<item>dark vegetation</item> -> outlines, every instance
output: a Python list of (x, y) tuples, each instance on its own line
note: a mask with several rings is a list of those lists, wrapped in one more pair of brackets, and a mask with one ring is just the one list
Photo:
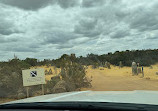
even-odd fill
[[(27, 69), (29, 69), (31, 66), (46, 65), (50, 66), (51, 62), (47, 60), (46, 60), (39, 62), (38, 63), (37, 59), (31, 58), (26, 58), (25, 60), (21, 60), (17, 58), (13, 58), (15, 59), (10, 60), (7, 62), (1, 62), (0, 65), (0, 98), (11, 98), (18, 99), (25, 98), (26, 96), (26, 89), (27, 88), (23, 87), (22, 78), (22, 70)], [(59, 68), (60, 67), (61, 68), (61, 72), (57, 75), (59, 76), (52, 77), (52, 79), (45, 84), (45, 94), (57, 93), (73, 91), (78, 90), (82, 87), (88, 87), (90, 86), (90, 82), (87, 80), (84, 66), (76, 62), (75, 63), (76, 57), (76, 56), (72, 54), (71, 56), (63, 57), (60, 58)], [(36, 85), (38, 86), (30, 86), (29, 89), (29, 95), (32, 96), (42, 95), (41, 89), (41, 85)], [(62, 80), (61, 78), (62, 76)]]
[(131, 64), (133, 61), (138, 62), (141, 64), (139, 65), (145, 66), (149, 66), (158, 62), (158, 49), (154, 49), (154, 50), (149, 49), (147, 50), (135, 50), (129, 51), (129, 50), (118, 52), (120, 51), (113, 52), (115, 53), (110, 53), (101, 55), (93, 54), (88, 54), (87, 57), (83, 57), (81, 56), (76, 60), (80, 63), (84, 65), (95, 65), (97, 62), (97, 65), (101, 66), (105, 65), (106, 60), (107, 61), (114, 65), (119, 66), (120, 60), (123, 66), (131, 66)]
[[(89, 54), (85, 57), (79, 56), (81, 57), (76, 57), (75, 54), (68, 55), (66, 54), (62, 55), (59, 59), (53, 60), (46, 59), (42, 61), (38, 61), (37, 59), (33, 58), (26, 58), (25, 60), (21, 60), (17, 58), (15, 58), (6, 62), (0, 62), (0, 98), (24, 98), (26, 95), (26, 89), (23, 87), (22, 82), (22, 70), (24, 69), (28, 69), (32, 66), (48, 65), (54, 66), (61, 69), (59, 76), (54, 77), (50, 80), (52, 81), (47, 81), (47, 83), (45, 86), (45, 94), (52, 93), (66, 92), (71, 91), (78, 90), (82, 87), (90, 87), (90, 82), (86, 77), (86, 75), (84, 66), (92, 65), (94, 69), (100, 66), (101, 66), (109, 68), (108, 64), (112, 64), (118, 66), (119, 66), (120, 60), (123, 67), (124, 66), (131, 66), (132, 61), (139, 62), (141, 66), (142, 65), (145, 66), (149, 66), (158, 62), (158, 49), (150, 50), (151, 49), (147, 50), (134, 50), (130, 51), (128, 50), (119, 52), (119, 51), (113, 52), (115, 53), (110, 53), (101, 55), (93, 54)], [(31, 86), (29, 90), (30, 92), (30, 96), (40, 95), (41, 88), (42, 87), (38, 85), (36, 86)]]

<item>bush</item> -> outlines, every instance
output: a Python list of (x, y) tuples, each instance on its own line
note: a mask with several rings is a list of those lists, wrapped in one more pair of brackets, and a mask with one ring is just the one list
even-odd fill
[(1, 69), (0, 72), (1, 88), (0, 86), (1, 90), (3, 90), (5, 93), (5, 95), (0, 95), (5, 97), (9, 95), (10, 95), (11, 98), (13, 96), (14, 98), (16, 94), (17, 96), (17, 92), (21, 87), (21, 89), (23, 88), (22, 81), (22, 74), (20, 69), (19, 68), (11, 67), (5, 67)]
[(22, 77), (22, 69), (29, 68), (30, 65), (24, 62), (19, 60), (20, 59), (14, 59), (10, 60), (7, 64), (6, 62), (2, 68), (1, 67), (0, 74), (0, 81), (1, 79), (0, 86), (0, 97), (6, 97), (13, 98), (17, 98), (17, 94), (20, 89), (25, 89), (23, 88)]
[(68, 61), (66, 61), (68, 62), (63, 65), (65, 66), (61, 68), (61, 73), (59, 74), (63, 77), (63, 81), (64, 79), (67, 83), (67, 81), (71, 83), (72, 84), (74, 84), (76, 88), (78, 88), (83, 87), (85, 83), (84, 82), (85, 78), (86, 79), (85, 75), (86, 76), (85, 68), (80, 64), (74, 62)]
[(46, 91), (47, 89), (46, 93), (53, 93), (53, 89), (56, 84), (60, 81), (60, 77), (58, 76), (54, 76), (56, 77), (52, 77), (50, 81), (47, 81), (47, 84), (45, 85), (46, 87)]

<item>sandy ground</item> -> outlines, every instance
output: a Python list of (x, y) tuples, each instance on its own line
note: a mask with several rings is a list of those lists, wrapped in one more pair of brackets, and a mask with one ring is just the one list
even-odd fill
[[(158, 65), (153, 65), (153, 69), (151, 69), (148, 67), (144, 67), (144, 78), (141, 78), (142, 75), (140, 74), (137, 76), (132, 76), (131, 69), (130, 67), (124, 67), (120, 69), (117, 67), (112, 66), (112, 68), (110, 69), (105, 68), (93, 69), (89, 66), (89, 67), (87, 70), (87, 76), (90, 78), (92, 75), (92, 88), (86, 89), (88, 88), (82, 88), (82, 90), (86, 90), (103, 91), (124, 91), (141, 90), (158, 90), (158, 75), (156, 75), (156, 72), (158, 72)], [(104, 69), (105, 70), (100, 70), (100, 69)]]

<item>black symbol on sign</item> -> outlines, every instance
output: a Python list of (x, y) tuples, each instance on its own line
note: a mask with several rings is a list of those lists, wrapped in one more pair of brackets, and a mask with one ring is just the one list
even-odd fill
[(31, 77), (36, 77), (37, 75), (37, 71), (31, 71), (30, 74)]

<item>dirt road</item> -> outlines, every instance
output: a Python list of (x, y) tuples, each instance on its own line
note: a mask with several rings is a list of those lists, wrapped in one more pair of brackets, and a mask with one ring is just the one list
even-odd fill
[[(104, 70), (97, 69), (93, 69), (89, 68), (87, 70), (87, 76), (90, 77), (92, 76), (92, 88), (88, 89), (90, 90), (97, 91), (124, 91), (141, 90), (158, 90), (158, 77), (156, 74), (155, 76), (155, 71), (157, 71), (158, 69), (153, 69), (145, 68), (145, 77), (143, 78), (141, 78), (141, 74), (137, 76), (132, 76), (131, 71), (132, 70), (128, 67), (125, 67), (121, 69), (120, 69), (117, 67), (112, 67), (112, 69), (108, 69), (104, 68)], [(81, 89), (84, 90), (88, 90), (86, 89)]]

